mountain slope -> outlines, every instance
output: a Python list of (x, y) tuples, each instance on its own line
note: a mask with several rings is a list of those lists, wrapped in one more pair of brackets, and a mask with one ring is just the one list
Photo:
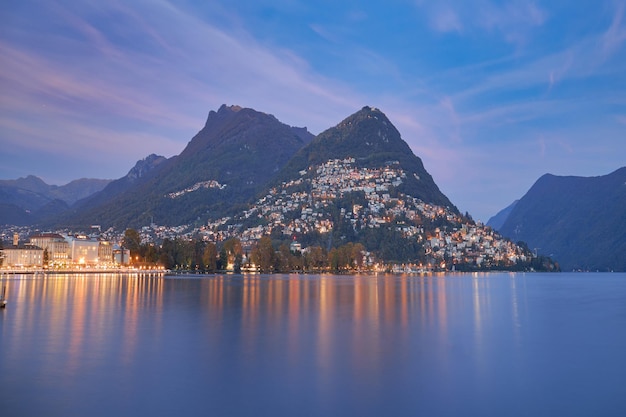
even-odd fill
[(366, 106), (344, 120), (336, 126), (321, 133), (314, 140), (295, 155), (279, 176), (281, 180), (297, 177), (297, 172), (313, 165), (319, 165), (333, 159), (355, 158), (356, 165), (360, 167), (380, 167), (392, 161), (409, 174), (398, 188), (399, 192), (409, 194), (426, 202), (452, 208), (456, 212), (456, 208), (439, 189), (428, 172), (426, 171), (420, 158), (414, 155), (407, 143), (402, 139), (400, 134), (382, 111)]
[(211, 111), (203, 128), (192, 139), (180, 154), (162, 163), (159, 168), (142, 180), (105, 202), (89, 209), (77, 211), (73, 222), (77, 225), (96, 223), (106, 226), (133, 227), (149, 224), (152, 219), (162, 225), (178, 225), (196, 222), (228, 213), (254, 196), (284, 165), (294, 153), (304, 145), (308, 136), (305, 131), (281, 123), (273, 116), (247, 108), (223, 105), (217, 112)]
[(499, 230), (505, 235), (513, 239), (526, 241), (530, 248), (537, 248), (540, 253), (549, 254), (559, 261), (564, 270), (578, 269), (591, 270), (613, 270), (626, 271), (626, 196), (626, 166), (608, 175), (596, 177), (564, 177), (547, 174), (540, 178), (517, 204)]

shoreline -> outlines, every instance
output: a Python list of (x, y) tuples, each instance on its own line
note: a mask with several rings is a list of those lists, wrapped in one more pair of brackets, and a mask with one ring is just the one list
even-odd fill
[(146, 269), (124, 268), (91, 269), (93, 268), (83, 269), (55, 269), (51, 270), (47, 269), (0, 269), (0, 276), (9, 275), (44, 275), (67, 274), (95, 274), (118, 273), (128, 273), (151, 274), (157, 274), (164, 275), (168, 273), (169, 271), (162, 269)]

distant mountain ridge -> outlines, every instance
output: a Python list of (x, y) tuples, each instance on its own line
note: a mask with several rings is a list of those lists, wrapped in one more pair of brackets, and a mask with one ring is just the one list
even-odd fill
[[(19, 199), (19, 195), (30, 195), (38, 197), (45, 201), (42, 205), (39, 201), (27, 202), (25, 208), (30, 209), (39, 207), (47, 202), (56, 199), (62, 200), (70, 205), (81, 199), (101, 190), (113, 180), (105, 179), (95, 179), (81, 178), (60, 186), (47, 184), (41, 179), (30, 174), (29, 176), (12, 180), (0, 180), (0, 188), (5, 192), (12, 191), (17, 192), (18, 196), (12, 198)], [(13, 203), (8, 195), (3, 195), (3, 202), (8, 203)]]
[(500, 211), (495, 215), (490, 218), (487, 223), (487, 226), (491, 227), (496, 230), (500, 229), (512, 211), (519, 201), (520, 200), (516, 200), (505, 208)]
[(67, 184), (60, 186), (48, 184), (36, 176), (30, 175), (16, 180), (0, 180), (0, 224), (8, 224), (25, 225), (36, 222), (49, 215), (60, 213), (79, 200), (100, 191), (112, 181), (110, 180), (84, 178), (72, 181)]
[(526, 241), (530, 248), (537, 248), (539, 252), (552, 256), (560, 262), (562, 269), (601, 270), (626, 271), (626, 166), (607, 175), (594, 177), (558, 176), (547, 174), (541, 177), (519, 201), (498, 230), (510, 239)]

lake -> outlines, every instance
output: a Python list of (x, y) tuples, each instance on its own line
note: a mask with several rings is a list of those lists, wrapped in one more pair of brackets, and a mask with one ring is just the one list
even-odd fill
[(10, 416), (467, 416), (626, 416), (626, 274), (610, 273), (511, 274), (493, 273), (425, 276), (237, 275), (159, 277), (135, 274), (3, 275), (0, 283), (7, 288), (8, 307), (0, 312), (0, 414)]

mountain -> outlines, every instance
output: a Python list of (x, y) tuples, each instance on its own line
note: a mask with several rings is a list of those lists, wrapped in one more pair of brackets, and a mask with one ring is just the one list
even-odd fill
[(558, 176), (547, 174), (541, 177), (519, 201), (509, 215), (499, 231), (512, 239), (526, 241), (531, 249), (536, 247), (540, 253), (548, 254), (558, 260), (564, 270), (580, 269), (585, 270), (607, 270), (626, 271), (626, 181), (626, 166), (608, 175), (595, 177)]
[(27, 177), (14, 180), (0, 180), (0, 204), (3, 208), (0, 212), (0, 224), (29, 225), (39, 221), (44, 217), (62, 212), (77, 201), (101, 190), (109, 184), (112, 180), (92, 179), (78, 179), (62, 186), (48, 185), (38, 177), (31, 175)]
[(516, 200), (505, 208), (500, 211), (495, 215), (490, 218), (487, 223), (487, 226), (491, 227), (496, 230), (499, 230), (502, 226), (516, 205), (520, 200)]
[(385, 115), (378, 109), (365, 107), (334, 127), (323, 132), (299, 151), (260, 194), (255, 202), (237, 214), (211, 222), (199, 232), (207, 240), (223, 241), (232, 238), (239, 238), (245, 246), (252, 246), (263, 236), (269, 235), (276, 245), (286, 248), (295, 239), (304, 246), (319, 251), (328, 251), (330, 257), (362, 248), (375, 258), (398, 263), (413, 264), (410, 268), (471, 270), (482, 269), (548, 269), (554, 267), (550, 262), (533, 264), (529, 251), (503, 238), (490, 228), (478, 225), (469, 218), (460, 214), (457, 209), (439, 189), (422, 164)]
[(375, 108), (365, 106), (359, 111), (348, 117), (336, 126), (321, 133), (309, 144), (300, 150), (291, 160), (279, 176), (279, 180), (291, 179), (297, 176), (298, 172), (314, 165), (319, 165), (334, 159), (355, 158), (355, 164), (359, 167), (381, 167), (387, 165), (392, 161), (401, 168), (408, 173), (407, 178), (397, 187), (397, 191), (411, 195), (425, 202), (451, 208), (456, 212), (456, 208), (439, 189), (430, 175), (425, 169), (420, 158), (414, 155), (407, 143), (402, 139), (400, 134), (383, 112)]
[[(66, 224), (81, 226), (97, 223), (104, 226), (135, 227), (148, 224), (153, 220), (163, 225), (177, 225), (201, 222), (233, 211), (240, 205), (247, 202), (285, 165), (295, 152), (311, 140), (312, 135), (304, 128), (294, 128), (278, 121), (274, 116), (246, 108), (222, 105), (217, 112), (210, 111), (205, 125), (191, 140), (179, 155), (164, 161), (159, 159), (158, 166), (128, 186), (129, 181), (133, 180), (133, 169), (124, 180), (110, 184), (116, 189), (109, 195), (94, 196), (93, 201), (83, 201), (76, 209), (71, 219), (66, 217)], [(136, 172), (143, 172), (140, 168), (134, 167)], [(157, 160), (146, 161), (155, 164)]]

